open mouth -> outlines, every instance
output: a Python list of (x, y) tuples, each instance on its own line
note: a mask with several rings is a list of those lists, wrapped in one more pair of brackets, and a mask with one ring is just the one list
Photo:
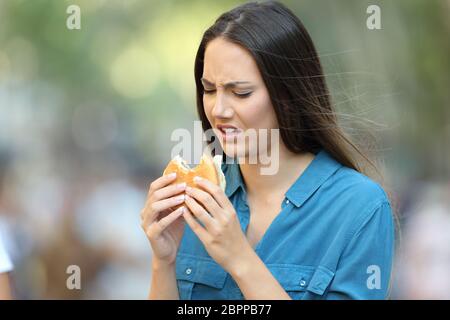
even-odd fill
[(242, 130), (233, 126), (227, 125), (218, 125), (217, 128), (220, 132), (223, 138), (226, 140), (234, 139), (236, 137), (241, 133), (242, 133)]

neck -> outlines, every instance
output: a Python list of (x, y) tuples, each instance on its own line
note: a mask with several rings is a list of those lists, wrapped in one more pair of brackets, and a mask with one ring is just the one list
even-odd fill
[(240, 168), (246, 187), (247, 194), (250, 199), (255, 197), (269, 200), (271, 198), (282, 196), (304, 171), (314, 158), (314, 154), (307, 152), (299, 154), (295, 154), (284, 148), (280, 148), (279, 159), (279, 165), (278, 172), (273, 175), (261, 175), (261, 169), (266, 165), (258, 164), (250, 164), (246, 163), (240, 164)]

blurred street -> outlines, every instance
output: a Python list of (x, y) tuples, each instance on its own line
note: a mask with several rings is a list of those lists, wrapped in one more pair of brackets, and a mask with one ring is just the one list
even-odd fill
[[(146, 299), (151, 277), (151, 247), (141, 227), (139, 214), (144, 204), (150, 182), (160, 176), (171, 155), (171, 132), (178, 127), (193, 131), (197, 117), (195, 103), (194, 59), (202, 34), (220, 14), (243, 1), (74, 0), (70, 1), (43, 0), (29, 1), (0, 0), (0, 233), (15, 266), (12, 275), (14, 294), (19, 299)], [(335, 105), (344, 128), (357, 142), (368, 147), (383, 173), (382, 184), (390, 193), (399, 217), (400, 228), (391, 294), (391, 299), (450, 299), (450, 0), (376, 0), (382, 11), (382, 30), (369, 30), (366, 26), (366, 8), (374, 1), (362, 0), (281, 0), (300, 17), (310, 33), (320, 54)], [(82, 290), (68, 290), (66, 285), (68, 265), (78, 265), (82, 271)], [(81, 30), (69, 30), (66, 26), (68, 4), (77, 4), (81, 9)], [(374, 145), (364, 141), (373, 137)]]

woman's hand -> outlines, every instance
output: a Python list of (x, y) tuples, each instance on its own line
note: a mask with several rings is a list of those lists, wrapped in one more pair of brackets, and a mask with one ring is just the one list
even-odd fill
[(157, 259), (160, 262), (167, 264), (175, 264), (177, 251), (184, 231), (184, 220), (180, 217), (183, 213), (184, 206), (181, 207), (174, 211), (172, 208), (184, 202), (184, 196), (185, 184), (169, 185), (175, 180), (176, 174), (171, 174), (159, 178), (152, 182), (150, 186), (146, 203), (141, 213), (141, 225), (149, 240), (153, 251), (153, 259)]
[[(235, 210), (228, 198), (220, 187), (205, 179), (194, 179), (198, 186), (204, 189), (186, 187), (186, 203), (187, 209), (183, 216), (193, 231), (202, 242), (210, 256), (227, 271), (231, 273), (234, 268), (239, 266), (240, 262), (247, 258), (253, 250), (248, 242), (246, 237), (242, 230)], [(197, 222), (195, 218), (202, 223)]]

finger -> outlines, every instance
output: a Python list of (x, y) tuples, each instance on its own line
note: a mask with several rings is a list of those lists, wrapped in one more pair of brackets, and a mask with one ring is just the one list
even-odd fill
[(185, 208), (186, 207), (182, 206), (165, 217), (155, 223), (158, 227), (158, 231), (161, 232), (163, 231), (172, 223), (184, 213)]
[(206, 179), (204, 179), (200, 177), (194, 177), (194, 181), (198, 186), (202, 188), (210, 194), (216, 201), (221, 208), (225, 209), (229, 209), (230, 203), (228, 198), (222, 189), (217, 185)]
[(200, 203), (205, 207), (206, 211), (210, 213), (214, 218), (219, 219), (223, 216), (219, 213), (224, 210), (219, 206), (215, 199), (208, 193), (202, 190), (197, 188), (187, 187), (186, 190), (186, 194), (190, 196)]
[(185, 202), (187, 206), (189, 209), (198, 220), (205, 226), (207, 230), (211, 231), (215, 227), (215, 223), (214, 219), (197, 201), (188, 195), (186, 195), (186, 199)]
[(165, 210), (167, 210), (176, 206), (184, 202), (185, 200), (185, 194), (169, 198), (163, 200), (157, 201), (151, 204), (148, 209), (148, 212), (144, 218), (144, 225), (146, 225), (152, 223), (157, 217), (159, 213)]
[(165, 175), (158, 178), (151, 183), (149, 189), (149, 195), (151, 195), (157, 190), (168, 185), (174, 181), (176, 177), (176, 173), (170, 173), (172, 174)]
[(181, 207), (176, 210), (172, 212), (168, 215), (159, 221), (156, 221), (144, 228), (144, 230), (148, 237), (156, 238), (160, 236), (163, 231), (173, 222), (183, 214), (183, 207)]
[(151, 209), (153, 213), (157, 213), (174, 207), (184, 202), (185, 200), (185, 196), (186, 195), (182, 194), (155, 202), (151, 205)]
[(203, 244), (206, 244), (209, 238), (209, 234), (208, 233), (195, 219), (191, 211), (188, 208), (184, 211), (183, 216), (193, 232), (194, 232)]
[(141, 211), (140, 217), (142, 222), (146, 217), (151, 211), (147, 208), (154, 202), (153, 197), (152, 197), (155, 192), (161, 188), (166, 186), (174, 181), (176, 177), (176, 173), (172, 173), (172, 174), (162, 176), (152, 182), (150, 185), (147, 198), (144, 207)]
[(184, 191), (186, 187), (186, 183), (179, 183), (181, 184), (171, 185), (167, 186), (157, 190), (153, 193), (152, 198), (153, 201), (158, 201), (178, 194)]

